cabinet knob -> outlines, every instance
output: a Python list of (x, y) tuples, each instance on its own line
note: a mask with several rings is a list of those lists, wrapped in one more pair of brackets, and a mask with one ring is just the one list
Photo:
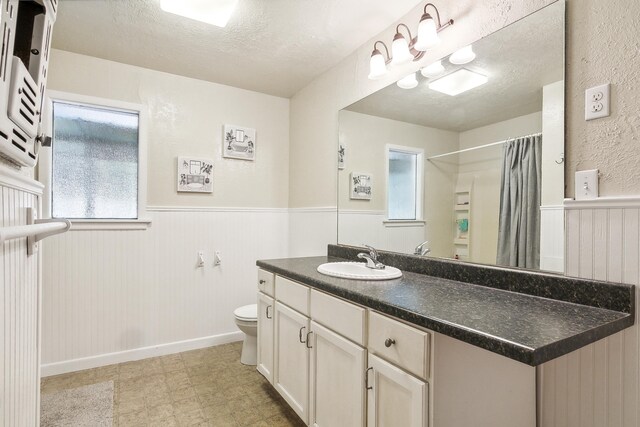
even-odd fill
[(395, 344), (395, 340), (390, 338), (387, 338), (384, 343), (386, 348), (388, 348)]
[(266, 282), (266, 280), (260, 279), (259, 282), (259, 284), (265, 284)]

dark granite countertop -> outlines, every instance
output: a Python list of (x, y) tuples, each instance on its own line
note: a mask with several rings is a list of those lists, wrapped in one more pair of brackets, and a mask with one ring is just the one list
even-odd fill
[(633, 325), (634, 321), (633, 310), (625, 312), (574, 303), (405, 271), (402, 278), (388, 281), (361, 281), (335, 278), (320, 274), (316, 269), (321, 264), (327, 262), (346, 261), (341, 258), (321, 256), (257, 261), (259, 267), (358, 304), (477, 346), (529, 365), (535, 366), (570, 352)]

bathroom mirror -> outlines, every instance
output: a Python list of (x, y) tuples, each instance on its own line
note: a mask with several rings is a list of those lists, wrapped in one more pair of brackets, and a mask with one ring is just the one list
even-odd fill
[(446, 57), (416, 73), (418, 85), (411, 89), (403, 89), (395, 83), (339, 111), (338, 210), (338, 243), (359, 246), (366, 243), (380, 249), (424, 256), (455, 258), (464, 261), (562, 272), (564, 264), (563, 228), (564, 166), (564, 60), (565, 3), (558, 1), (472, 44), (471, 48)]

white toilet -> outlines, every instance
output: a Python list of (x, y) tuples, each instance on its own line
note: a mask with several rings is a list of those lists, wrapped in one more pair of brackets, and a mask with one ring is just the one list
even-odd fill
[(247, 365), (257, 365), (257, 304), (252, 304), (237, 308), (234, 312), (235, 320), (236, 324), (241, 331), (245, 333), (240, 363)]

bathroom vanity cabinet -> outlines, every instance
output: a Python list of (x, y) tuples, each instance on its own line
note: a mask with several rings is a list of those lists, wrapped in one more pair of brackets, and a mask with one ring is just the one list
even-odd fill
[(301, 283), (259, 268), (258, 275), (258, 369), (307, 425), (320, 427), (353, 426), (372, 426), (441, 427), (467, 425), (502, 427), (535, 427), (535, 368), (380, 313), (368, 307), (350, 302)]

